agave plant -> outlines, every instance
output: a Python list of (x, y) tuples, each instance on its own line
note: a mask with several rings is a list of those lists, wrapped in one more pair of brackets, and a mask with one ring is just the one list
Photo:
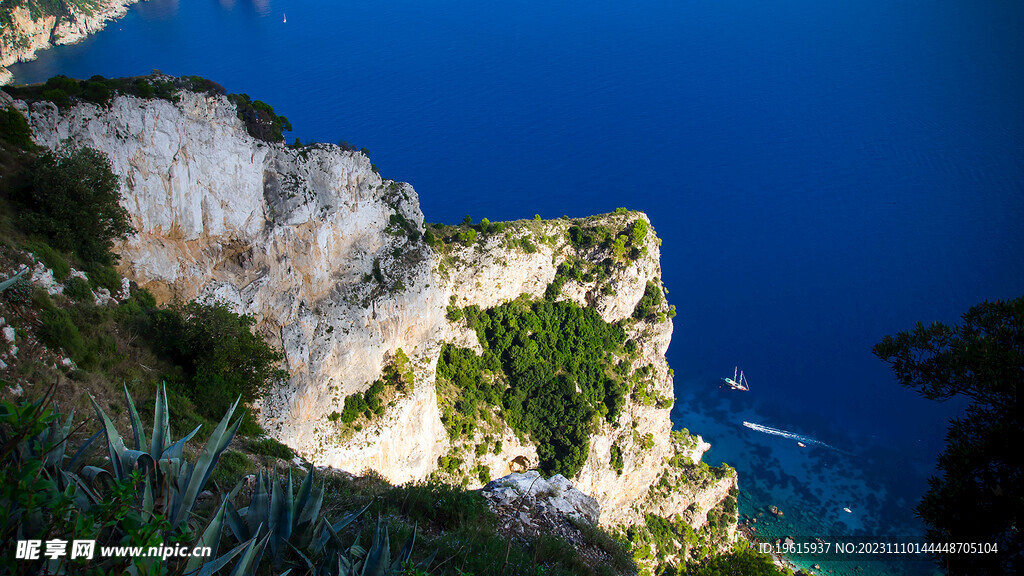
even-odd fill
[[(360, 516), (366, 507), (331, 525), (319, 514), (324, 496), (324, 485), (315, 486), (313, 468), (302, 481), (297, 496), (294, 490), (293, 477), (289, 469), (286, 486), (283, 478), (278, 479), (276, 469), (272, 475), (264, 476), (262, 470), (258, 473), (249, 506), (238, 510), (228, 501), (226, 515), (229, 528), (239, 542), (265, 535), (269, 537), (269, 546), (275, 569), (281, 568), (289, 549), (294, 550), (299, 559), (308, 560), (303, 551), (317, 556), (329, 537), (328, 527), (336, 533)], [(232, 493), (238, 493), (240, 485)]]
[[(366, 550), (356, 542), (349, 546), (344, 545), (339, 533), (362, 515), (372, 503), (348, 514), (338, 522), (331, 522), (319, 515), (324, 495), (324, 484), (317, 486), (314, 479), (315, 469), (311, 468), (295, 494), (293, 477), (290, 470), (286, 479), (278, 477), (276, 470), (271, 474), (258, 473), (249, 505), (236, 511), (229, 500), (226, 504), (225, 520), (234, 536), (240, 543), (258, 538), (268, 539), (274, 571), (278, 571), (285, 566), (319, 576), (387, 576), (401, 574), (405, 565), (409, 562), (415, 541), (416, 529), (405, 543), (398, 556), (392, 561), (390, 557), (390, 543), (387, 527), (382, 525), (379, 518), (370, 550)], [(423, 570), (434, 559), (433, 555), (420, 565)], [(232, 493), (238, 493), (240, 485)]]
[(6, 290), (10, 287), (17, 283), (20, 278), (26, 273), (28, 269), (26, 268), (18, 272), (12, 276), (0, 282), (0, 293)]
[[(128, 406), (134, 448), (128, 449), (111, 421), (90, 395), (90, 399), (97, 414), (104, 426), (110, 463), (113, 470), (113, 477), (120, 481), (126, 481), (134, 470), (140, 471), (145, 477), (143, 501), (143, 509), (150, 514), (159, 513), (167, 517), (173, 530), (187, 520), (199, 495), (205, 486), (221, 454), (233, 439), (241, 421), (241, 416), (232, 423), (231, 419), (240, 399), (236, 399), (210, 437), (201, 455), (194, 465), (183, 458), (184, 445), (200, 430), (201, 425), (175, 443), (171, 439), (165, 385), (156, 395), (153, 430), (148, 444), (141, 420), (130, 395), (125, 386), (125, 396)], [(81, 474), (93, 484), (103, 481), (103, 476), (111, 473), (102, 468), (86, 466)]]
[[(371, 546), (368, 550), (362, 549), (357, 543), (345, 550), (340, 547), (340, 539), (336, 531), (330, 529), (330, 538), (335, 545), (329, 547), (316, 566), (310, 569), (318, 576), (397, 576), (404, 573), (406, 565), (410, 562), (416, 535), (416, 527), (404, 544), (397, 557), (392, 561), (390, 554), (390, 541), (387, 526), (383, 525), (379, 516), (377, 522)], [(436, 555), (436, 550), (429, 557), (415, 566), (424, 574)]]

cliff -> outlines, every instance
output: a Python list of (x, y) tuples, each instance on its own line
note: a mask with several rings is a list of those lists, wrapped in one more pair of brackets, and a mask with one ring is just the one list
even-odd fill
[(0, 31), (0, 86), (9, 83), (13, 77), (5, 67), (15, 63), (34, 59), (36, 52), (57, 45), (73, 44), (104, 28), (106, 22), (124, 16), (129, 6), (140, 0), (101, 0), (93, 1), (69, 0), (47, 3), (29, 0), (21, 2), (6, 2), (1, 10), (0, 21), (3, 25)]
[[(682, 517), (695, 528), (706, 523), (708, 511), (722, 504), (736, 484), (735, 473), (705, 474), (697, 464), (708, 445), (698, 438), (671, 434), (672, 377), (664, 357), (674, 328), (660, 286), (660, 242), (651, 230), (633, 244), (631, 257), (597, 246), (582, 248), (570, 241), (570, 226), (618, 230), (649, 223), (645, 215), (627, 211), (579, 220), (518, 221), (466, 242), (430, 241), (416, 193), (410, 185), (381, 179), (365, 155), (323, 143), (294, 148), (252, 139), (227, 98), (183, 91), (177, 103), (118, 95), (107, 108), (81, 103), (62, 113), (49, 102), (15, 103), (28, 117), (37, 143), (52, 149), (66, 140), (106, 152), (122, 181), (123, 201), (138, 232), (120, 246), (121, 272), (163, 300), (215, 297), (256, 318), (258, 329), (284, 351), (288, 377), (257, 406), (265, 429), (311, 461), (354, 472), (374, 470), (396, 484), (436, 473), (440, 459), (458, 456), (462, 464), (454, 474), (475, 487), (483, 483), (464, 474), (469, 469), (491, 478), (538, 465), (538, 448), (499, 419), (488, 428), (453, 442), (442, 423), (436, 368), (443, 344), (481, 349), (477, 336), (451, 309), (477, 306), (486, 309), (526, 295), (542, 297), (565, 263), (607, 269), (605, 276), (563, 277), (558, 297), (596, 310), (603, 320), (620, 324), (636, 349), (624, 371), (643, 375), (642, 388), (633, 389), (614, 421), (600, 420), (590, 438), (589, 455), (572, 484), (598, 501), (603, 526), (643, 524), (645, 513)], [(395, 365), (407, 371), (410, 385), (391, 395), (381, 416), (352, 427), (339, 420), (347, 398), (362, 393)], [(652, 314), (635, 318), (638, 302), (657, 291)], [(487, 431), (496, 450), (474, 451)]]

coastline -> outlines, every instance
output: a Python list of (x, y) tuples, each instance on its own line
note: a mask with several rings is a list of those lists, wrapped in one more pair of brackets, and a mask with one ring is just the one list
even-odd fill
[(8, 17), (12, 25), (0, 32), (0, 86), (13, 82), (14, 76), (6, 67), (15, 63), (35, 60), (37, 52), (48, 49), (54, 46), (74, 44), (105, 28), (107, 22), (119, 19), (126, 15), (129, 7), (142, 0), (100, 0), (105, 4), (91, 13), (70, 5), (67, 15), (40, 15), (34, 18), (28, 8), (20, 7), (11, 10)]

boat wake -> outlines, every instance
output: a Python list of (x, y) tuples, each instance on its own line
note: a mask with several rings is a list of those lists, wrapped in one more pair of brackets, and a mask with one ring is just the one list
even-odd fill
[(814, 439), (807, 436), (766, 426), (754, 423), (744, 421), (743, 424), (746, 427), (756, 431), (771, 435), (779, 436), (797, 441), (809, 445), (813, 444), (822, 447), (842, 452), (837, 448), (828, 444)]

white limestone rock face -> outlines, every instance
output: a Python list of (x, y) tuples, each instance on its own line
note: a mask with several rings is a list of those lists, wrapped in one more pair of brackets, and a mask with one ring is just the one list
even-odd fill
[[(382, 181), (365, 156), (330, 145), (315, 145), (297, 150), (252, 139), (227, 98), (183, 92), (179, 103), (117, 96), (108, 110), (84, 103), (62, 114), (48, 102), (32, 105), (29, 117), (37, 143), (54, 149), (66, 140), (106, 152), (122, 183), (123, 201), (137, 233), (120, 246), (122, 272), (163, 300), (215, 297), (258, 319), (257, 328), (284, 351), (290, 378), (261, 403), (261, 420), (274, 435), (314, 462), (358, 472), (371, 467), (396, 483), (424, 476), (432, 470), (446, 442), (437, 412), (433, 382), (434, 350), (445, 304), (432, 280), (430, 248), (390, 223), (396, 213), (422, 231), (422, 216), (415, 191), (408, 185)], [(380, 374), (386, 358), (400, 348), (414, 361), (416, 379), (415, 394), (399, 402), (381, 421), (345, 445), (334, 444), (327, 415), (340, 408), (344, 396), (365, 390)]]
[(488, 483), (483, 489), (483, 493), (491, 507), (512, 507), (524, 503), (533, 508), (542, 510), (548, 509), (549, 516), (552, 512), (566, 517), (596, 525), (600, 514), (600, 508), (597, 500), (576, 489), (570, 481), (559, 474), (545, 480), (536, 470), (523, 473), (514, 473)]

